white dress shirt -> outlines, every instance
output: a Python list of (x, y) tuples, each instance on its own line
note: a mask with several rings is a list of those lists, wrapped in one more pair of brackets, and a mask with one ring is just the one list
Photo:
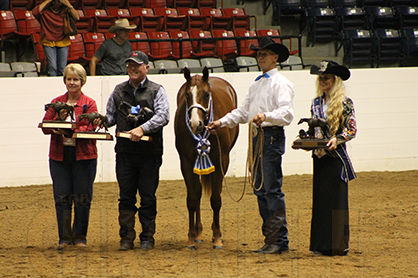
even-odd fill
[(265, 113), (266, 119), (261, 125), (262, 127), (273, 126), (285, 126), (290, 124), (293, 119), (293, 103), (294, 93), (293, 84), (286, 78), (275, 68), (267, 72), (270, 77), (266, 78), (264, 77), (252, 83), (246, 96), (243, 104), (220, 119), (221, 127), (225, 126), (231, 128), (241, 123), (248, 123), (253, 117), (259, 113)]

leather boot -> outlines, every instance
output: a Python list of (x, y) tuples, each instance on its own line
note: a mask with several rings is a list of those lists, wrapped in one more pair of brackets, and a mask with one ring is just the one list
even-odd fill
[[(280, 210), (273, 214), (273, 215), (269, 220), (265, 228), (265, 236), (266, 234), (265, 243), (264, 250), (259, 250), (263, 253), (280, 253), (285, 252), (289, 250), (288, 245), (287, 234), (284, 230), (286, 229), (285, 224), (286, 226), (286, 215), (285, 210)], [(283, 233), (285, 233), (285, 238), (283, 238)]]
[(120, 234), (121, 239), (120, 242), (120, 246), (119, 250), (121, 251), (132, 250), (134, 246), (134, 240), (136, 236), (135, 229), (134, 230), (135, 224), (135, 216), (136, 212), (128, 210), (119, 210), (119, 214)]

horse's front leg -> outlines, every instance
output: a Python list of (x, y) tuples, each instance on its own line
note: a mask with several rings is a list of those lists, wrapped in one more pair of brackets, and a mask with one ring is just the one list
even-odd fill
[(203, 242), (202, 233), (203, 228), (201, 220), (200, 202), (199, 200), (198, 208), (196, 212), (195, 227), (196, 234), (195, 243), (199, 243)]
[(215, 172), (212, 177), (213, 181), (212, 182), (212, 193), (210, 201), (213, 212), (213, 220), (212, 224), (213, 238), (213, 249), (222, 249), (223, 245), (221, 237), (222, 235), (220, 227), (220, 212), (222, 204), (221, 194), (223, 177), (221, 173)]
[(200, 219), (200, 211), (201, 189), (199, 191), (197, 187), (200, 188), (200, 184), (196, 186), (195, 182), (193, 185), (186, 181), (187, 189), (187, 206), (189, 214), (189, 228), (188, 237), (187, 248), (192, 249), (196, 249), (196, 244), (201, 238), (202, 229), (202, 225)]
[(184, 168), (182, 164), (182, 171), (186, 185), (187, 189), (187, 206), (189, 214), (189, 227), (187, 247), (190, 249), (196, 249), (195, 241), (200, 235), (202, 230), (202, 226), (200, 220), (200, 203), (202, 192), (200, 181), (198, 176), (194, 174), (190, 169), (193, 168), (185, 166)]

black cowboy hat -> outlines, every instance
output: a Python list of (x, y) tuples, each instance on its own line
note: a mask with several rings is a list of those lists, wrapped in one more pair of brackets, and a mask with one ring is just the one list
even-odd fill
[(289, 51), (287, 47), (282, 44), (278, 43), (275, 42), (272, 38), (268, 37), (263, 37), (260, 42), (258, 47), (257, 48), (254, 44), (250, 44), (249, 48), (256, 51), (264, 49), (272, 50), (274, 52), (279, 55), (278, 61), (276, 62), (283, 62), (287, 60), (289, 56)]
[(342, 80), (346, 80), (350, 78), (350, 72), (348, 68), (337, 63), (333, 61), (328, 61), (324, 60), (323, 62), (322, 60), (320, 67), (319, 67), (315, 65), (311, 66), (311, 68), (310, 73), (313, 74), (317, 75), (326, 74), (331, 74), (339, 76)]

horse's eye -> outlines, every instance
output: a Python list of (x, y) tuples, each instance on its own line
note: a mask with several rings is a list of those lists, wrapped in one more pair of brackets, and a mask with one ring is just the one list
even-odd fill
[(186, 91), (185, 96), (187, 100), (189, 99), (191, 94), (189, 93), (191, 92), (187, 92)]
[(204, 94), (204, 96), (206, 99), (209, 98), (210, 94), (210, 91), (205, 91)]

